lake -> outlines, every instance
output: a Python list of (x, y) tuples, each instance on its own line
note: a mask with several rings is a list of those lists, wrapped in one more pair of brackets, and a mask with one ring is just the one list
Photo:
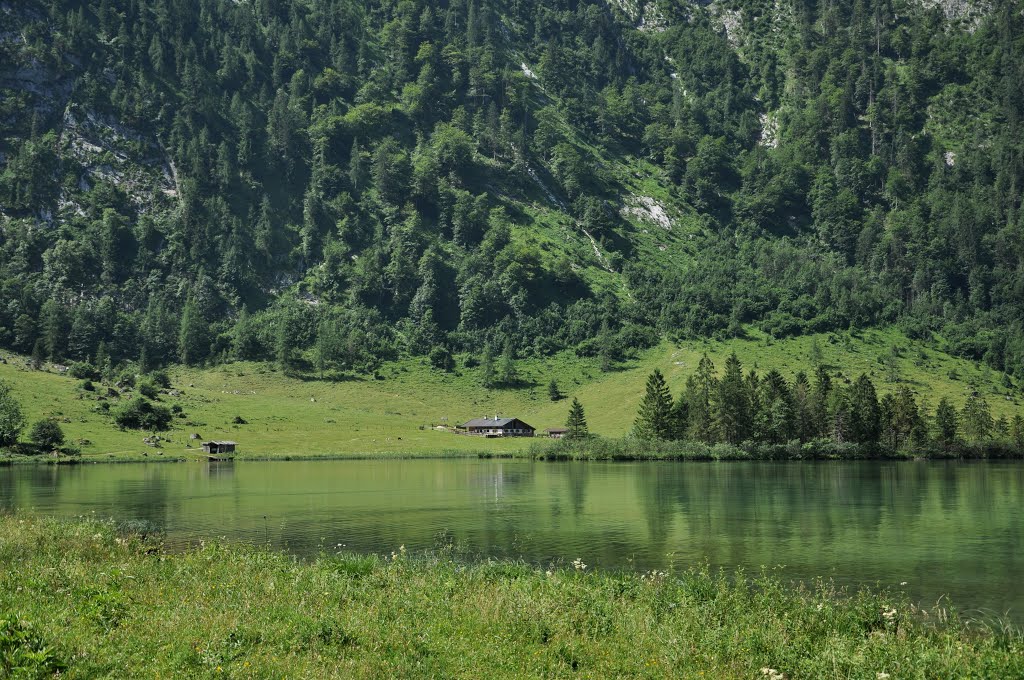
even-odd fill
[(627, 463), (454, 459), (437, 459), (18, 466), (0, 468), (0, 511), (25, 510), (60, 516), (92, 515), (148, 522), (163, 529), (171, 546), (220, 537), (271, 544), (305, 556), (334, 549), (388, 554), (403, 545), (412, 553), (452, 544), (469, 557), (521, 558), (540, 567), (580, 559), (596, 568), (649, 570), (705, 564), (755, 572), (765, 565), (787, 579), (832, 578), (845, 585), (876, 584), (906, 591), (913, 600), (930, 607), (947, 594), (961, 611), (973, 615), (1008, 614), (1015, 623), (1024, 623), (1024, 470), (1021, 463), (907, 462), (655, 462)]

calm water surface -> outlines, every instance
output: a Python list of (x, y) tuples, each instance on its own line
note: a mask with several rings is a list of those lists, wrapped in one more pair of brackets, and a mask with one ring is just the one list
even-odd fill
[(462, 460), (259, 462), (0, 467), (0, 510), (27, 509), (60, 516), (91, 514), (123, 520), (144, 520), (164, 528), (171, 544), (220, 537), (270, 543), (304, 555), (341, 545), (347, 550), (388, 553), (402, 545), (414, 552), (453, 542), (472, 555), (522, 558), (540, 566), (579, 558), (601, 568), (649, 569), (704, 564), (757, 571), (762, 565), (778, 569), (783, 578), (806, 579), (822, 576), (846, 584), (878, 584), (904, 590), (922, 604), (931, 605), (947, 594), (963, 612), (1004, 615), (1024, 624), (1024, 465), (1017, 463), (902, 462), (782, 463), (601, 463)]

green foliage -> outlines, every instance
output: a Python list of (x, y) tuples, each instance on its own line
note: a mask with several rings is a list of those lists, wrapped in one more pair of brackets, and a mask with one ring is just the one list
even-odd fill
[[(1012, 378), (1024, 376), (1024, 320), (1019, 303), (1022, 265), (1020, 91), (1024, 17), (1000, 4), (960, 22), (911, 3), (882, 9), (846, 0), (784, 12), (758, 2), (736, 15), (742, 44), (734, 45), (719, 31), (718, 7), (659, 8), (663, 31), (644, 31), (613, 3), (479, 2), (446, 5), (312, 0), (258, 6), (219, 2), (199, 17), (192, 5), (117, 1), (73, 11), (49, 0), (29, 0), (11, 11), (3, 55), (12, 70), (35, 76), (10, 82), (0, 112), (0, 200), (7, 220), (0, 246), (0, 345), (54, 361), (92, 361), (103, 375), (132, 360), (144, 371), (169, 364), (273, 359), (285, 371), (370, 371), (401, 350), (420, 357), (442, 347), (456, 354), (512, 345), (517, 360), (573, 348), (611, 371), (634, 349), (672, 338), (736, 335), (752, 324), (775, 337), (899, 323), (914, 338), (941, 337), (957, 355), (984, 361)], [(781, 438), (800, 420), (796, 395), (773, 394), (750, 424), (727, 424), (729, 440), (766, 426)], [(706, 441), (715, 435), (704, 401), (687, 399), (688, 430)], [(659, 226), (624, 211), (641, 199), (657, 202), (673, 224)], [(898, 378), (896, 358), (884, 357), (887, 377)], [(618, 308), (595, 302), (614, 289)]]
[(25, 425), (25, 419), (20, 406), (9, 386), (6, 382), (0, 380), (0, 446), (11, 446), (17, 443), (20, 434)]
[(154, 431), (163, 431), (168, 429), (172, 419), (171, 411), (165, 407), (151, 402), (143, 397), (138, 397), (125, 403), (115, 415), (114, 422), (121, 429), (132, 429)]
[(567, 438), (576, 439), (586, 438), (590, 435), (583, 406), (576, 398), (573, 398), (568, 415), (566, 425), (567, 431), (565, 435)]
[(555, 402), (562, 400), (566, 396), (561, 391), (556, 380), (552, 379), (548, 385), (548, 394), (550, 401)]
[(28, 622), (21, 620), (15, 613), (9, 613), (0, 619), (0, 673), (3, 677), (19, 679), (42, 678), (58, 675), (69, 668), (57, 654), (55, 649), (48, 644)]
[(65, 440), (65, 436), (63, 431), (59, 424), (52, 420), (39, 420), (33, 425), (30, 431), (29, 436), (30, 441), (41, 450), (48, 451), (54, 450), (61, 446)]
[(645, 395), (640, 405), (632, 434), (636, 438), (644, 440), (653, 439), (671, 439), (674, 429), (672, 425), (672, 412), (673, 402), (663, 375), (657, 368), (649, 377), (647, 381)]

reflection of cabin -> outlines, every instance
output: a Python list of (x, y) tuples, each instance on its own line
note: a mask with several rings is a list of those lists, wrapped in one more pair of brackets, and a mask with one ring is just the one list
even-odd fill
[(560, 439), (566, 436), (569, 432), (568, 428), (562, 427), (552, 427), (554, 428), (549, 428), (544, 431), (549, 438)]
[(213, 455), (217, 455), (230, 453), (234, 453), (236, 448), (236, 442), (232, 441), (211, 441), (202, 443), (202, 448), (204, 453)]
[(459, 430), (464, 430), (467, 434), (488, 437), (533, 437), (535, 433), (535, 428), (516, 418), (499, 418), (495, 415), (494, 419), (486, 417), (471, 420), (459, 426)]

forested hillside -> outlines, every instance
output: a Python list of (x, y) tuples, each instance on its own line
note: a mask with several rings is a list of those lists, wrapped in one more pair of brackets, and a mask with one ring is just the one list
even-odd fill
[(667, 338), (740, 336), (752, 324), (776, 337), (897, 324), (910, 335), (1024, 380), (1024, 5), (1021, 1), (841, 0), (754, 0), (699, 3), (583, 0), (202, 0), (0, 1), (0, 345), (42, 359), (154, 366), (268, 358), (290, 368), (366, 371), (401, 355), (426, 356), (441, 370), (462, 359), (489, 363), (570, 349), (611, 366), (627, 353)]

